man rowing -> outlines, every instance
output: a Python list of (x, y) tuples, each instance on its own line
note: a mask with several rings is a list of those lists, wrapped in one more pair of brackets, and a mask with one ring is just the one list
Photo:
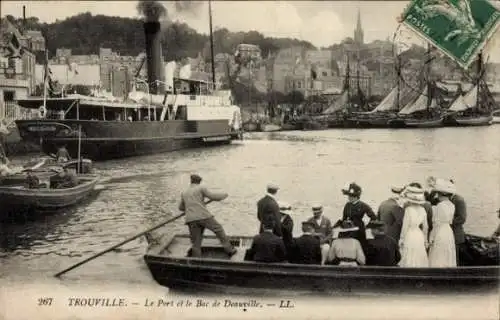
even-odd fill
[(188, 189), (182, 192), (179, 206), (179, 210), (185, 212), (185, 223), (188, 225), (192, 247), (190, 251), (192, 257), (201, 257), (201, 248), (204, 230), (208, 229), (214, 233), (223, 246), (224, 250), (229, 256), (233, 256), (237, 251), (230, 243), (223, 228), (206, 207), (205, 197), (211, 201), (222, 201), (228, 197), (228, 193), (218, 193), (209, 191), (206, 187), (201, 185), (202, 178), (196, 174), (190, 175), (190, 185)]

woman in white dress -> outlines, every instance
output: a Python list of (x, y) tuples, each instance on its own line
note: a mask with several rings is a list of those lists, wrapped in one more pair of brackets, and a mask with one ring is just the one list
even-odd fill
[(417, 268), (422, 267), (428, 267), (429, 263), (426, 249), (427, 247), (427, 238), (428, 228), (426, 211), (422, 205), (425, 203), (424, 191), (420, 188), (411, 186), (407, 186), (403, 191), (401, 195), (401, 200), (404, 205), (405, 209), (400, 239), (399, 243), (401, 255), (401, 260), (399, 264), (402, 267), (413, 267)]
[(429, 263), (430, 267), (456, 267), (456, 252), (454, 236), (451, 226), (453, 219), (455, 208), (454, 204), (450, 201), (449, 196), (455, 193), (454, 185), (448, 181), (439, 179), (435, 184), (433, 189), (437, 194), (439, 203), (433, 208), (432, 222), (433, 226), (429, 239), (430, 246), (429, 253)]

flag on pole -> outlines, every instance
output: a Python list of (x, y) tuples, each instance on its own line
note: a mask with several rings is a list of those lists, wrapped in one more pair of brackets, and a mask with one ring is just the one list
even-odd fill
[(500, 9), (488, 0), (450, 0), (446, 1), (412, 0), (403, 13), (398, 17), (398, 21), (413, 31), (419, 36), (458, 63), (462, 68), (467, 69), (490, 40), (500, 24)]

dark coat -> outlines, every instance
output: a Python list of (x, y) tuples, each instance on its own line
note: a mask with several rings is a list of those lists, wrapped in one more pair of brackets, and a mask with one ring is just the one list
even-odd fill
[(303, 234), (301, 237), (294, 239), (292, 249), (289, 255), (289, 262), (293, 263), (302, 264), (321, 264), (321, 258), (322, 258), (319, 238), (313, 235), (309, 234)]
[(320, 235), (320, 239), (321, 243), (325, 243), (331, 240), (333, 226), (332, 225), (331, 220), (323, 215), (322, 220), (320, 224), (318, 224), (316, 220), (313, 216), (306, 221), (314, 224), (314, 231), (315, 233)]
[(287, 214), (281, 214), (281, 220), (280, 218), (282, 234), (282, 238), (284, 242), (286, 247), (288, 248), (292, 245), (293, 241), (293, 226), (294, 226), (292, 218)]
[(390, 236), (384, 235), (378, 235), (371, 239), (367, 240), (367, 244), (365, 249), (366, 263), (367, 265), (378, 266), (396, 266), (400, 260), (401, 256), (399, 251), (398, 242)]
[(386, 234), (394, 239), (398, 242), (399, 241), (402, 227), (404, 214), (404, 209), (399, 205), (395, 199), (390, 198), (382, 202), (379, 207), (377, 216), (378, 220), (384, 222), (386, 227)]
[(245, 255), (245, 260), (249, 260), (259, 262), (281, 262), (286, 260), (286, 251), (284, 243), (282, 239), (274, 234), (269, 232), (263, 232), (260, 234), (255, 236), (252, 243), (251, 247), (247, 251)]
[(280, 219), (281, 219), (281, 215), (280, 211), (279, 206), (275, 199), (267, 195), (258, 201), (257, 206), (257, 215), (258, 219), (261, 223), (259, 233), (263, 232), (263, 228), (262, 221), (269, 219), (274, 221), (274, 227), (273, 232), (278, 236), (282, 237), (282, 229)]
[(463, 197), (459, 195), (455, 194), (449, 200), (454, 204), (455, 208), (454, 216), (452, 222), (451, 227), (453, 231), (455, 240), (455, 244), (461, 244), (465, 242), (465, 234), (463, 226), (465, 224), (467, 217), (466, 203)]
[(362, 246), (364, 247), (366, 243), (366, 232), (365, 225), (362, 219), (365, 215), (369, 216), (371, 220), (376, 220), (377, 218), (371, 207), (367, 204), (362, 201), (358, 201), (355, 203), (347, 202), (344, 207), (342, 220), (350, 219), (356, 227), (360, 228), (356, 233), (355, 238), (359, 240)]

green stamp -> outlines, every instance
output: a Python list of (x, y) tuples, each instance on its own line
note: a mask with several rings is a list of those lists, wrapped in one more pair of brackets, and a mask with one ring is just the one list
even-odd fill
[(468, 68), (469, 66), (496, 30), (500, 23), (500, 11), (487, 0), (413, 0), (406, 9), (400, 20), (403, 24), (430, 42), (449, 57), (454, 60), (463, 68)]

